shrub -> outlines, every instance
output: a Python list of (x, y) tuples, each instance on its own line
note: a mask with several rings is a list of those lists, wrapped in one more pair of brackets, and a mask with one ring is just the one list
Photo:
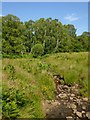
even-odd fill
[(5, 90), (7, 89), (3, 90), (2, 95), (2, 114), (3, 118), (7, 118), (11, 119), (16, 118), (19, 116), (20, 116), (19, 111), (20, 111), (20, 107), (21, 109), (22, 107), (27, 105), (29, 101), (27, 96), (25, 95), (25, 91), (16, 90), (15, 88), (11, 88), (9, 89)]
[(13, 65), (9, 64), (3, 68), (5, 69), (3, 70), (7, 71), (7, 72), (9, 76), (10, 81), (11, 80), (15, 80), (16, 78), (15, 74), (16, 72), (15, 67)]
[(15, 98), (15, 94), (13, 93), (16, 91), (12, 91), (13, 89), (6, 91), (4, 90), (2, 94), (2, 117), (5, 118), (10, 118), (8, 119), (13, 118), (11, 119), (18, 117), (19, 115), (19, 110), (16, 102), (17, 102)]
[(31, 48), (31, 52), (33, 55), (33, 57), (37, 57), (42, 55), (44, 51), (43, 46), (40, 44), (36, 44)]

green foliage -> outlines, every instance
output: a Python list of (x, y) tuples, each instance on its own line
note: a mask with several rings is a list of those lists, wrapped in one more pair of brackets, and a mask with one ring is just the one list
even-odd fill
[[(83, 96), (88, 96), (88, 53), (84, 52), (80, 52), (78, 53), (75, 52), (71, 53), (57, 53), (49, 55), (47, 54), (40, 59), (41, 58), (29, 58), (27, 55), (26, 58), (18, 59), (3, 59), (3, 79), (3, 91), (2, 95), (3, 105), (3, 117), (5, 118), (7, 117), (12, 119), (14, 118), (44, 118), (44, 114), (42, 108), (42, 101), (45, 100), (50, 100), (54, 99), (55, 95), (54, 93), (55, 89), (55, 86), (53, 78), (53, 74), (60, 74), (64, 76), (65, 82), (67, 84), (75, 84), (75, 83), (79, 84), (80, 88), (79, 94)], [(13, 73), (14, 73), (15, 70), (15, 74), (14, 74), (16, 78), (14, 81), (11, 81), (7, 76)], [(14, 111), (13, 113), (10, 111)], [(84, 64), (84, 68), (83, 66)], [(13, 85), (13, 89), (12, 87)]]
[[(13, 94), (12, 95), (11, 90), (7, 90), (9, 91), (3, 91), (2, 96), (2, 104), (3, 102), (2, 106), (2, 110), (3, 118), (15, 118), (19, 116), (19, 113), (18, 115), (19, 110), (15, 99), (15, 94)], [(14, 92), (13, 90), (12, 92)]]
[(13, 15), (10, 14), (4, 17), (2, 17), (2, 32), (3, 30), (2, 36), (3, 40), (2, 38), (2, 45), (3, 49), (2, 51), (4, 55), (4, 53), (9, 54), (13, 54), (11, 53), (16, 54), (21, 54), (25, 52), (26, 50), (25, 46), (23, 45), (24, 43), (25, 38), (23, 34), (24, 34), (25, 26), (21, 23), (19, 18)]
[[(76, 30), (75, 26), (71, 24), (63, 25), (62, 24), (58, 19), (46, 18), (48, 19), (40, 18), (40, 19), (36, 21), (30, 20), (24, 23), (19, 20), (21, 19), (13, 15), (9, 14), (3, 17), (2, 18), (2, 32), (3, 30), (2, 37), (2, 45), (3, 49), (0, 46), (0, 50), (2, 49), (3, 57), (15, 58), (20, 57), (24, 57), (26, 53), (27, 54), (28, 54), (32, 52), (32, 48), (36, 46), (37, 44), (41, 44), (43, 47), (44, 51), (40, 49), (38, 47), (38, 50), (35, 48), (34, 57), (37, 57), (39, 54), (42, 55), (53, 53), (62, 52), (73, 52), (88, 51), (89, 49), (88, 42), (89, 44), (90, 33), (88, 32), (84, 32), (82, 35), (78, 36), (76, 34)], [(40, 50), (41, 50), (41, 54), (40, 51)], [(37, 52), (35, 51), (37, 50)]]
[(37, 44), (33, 46), (31, 50), (31, 52), (35, 58), (36, 57), (41, 56), (43, 53), (44, 52), (43, 47), (41, 44)]
[(11, 80), (15, 80), (16, 79), (15, 72), (16, 72), (14, 66), (10, 64), (8, 64), (8, 65), (4, 67), (4, 69), (7, 73), (8, 71), (9, 79)]
[(75, 37), (76, 35), (76, 30), (74, 26), (75, 25), (67, 24), (69, 25), (64, 25), (64, 27), (65, 27), (67, 31), (70, 36)]
[(44, 62), (42, 62), (44, 63), (40, 62), (39, 61), (38, 66), (41, 70), (48, 70), (50, 66), (50, 65)]
[(15, 101), (5, 103), (7, 102), (3, 101), (3, 106), (5, 106), (3, 109), (3, 118), (16, 118), (20, 115), (18, 113), (19, 111), (17, 107), (17, 105)]
[(5, 87), (2, 94), (2, 101), (3, 105), (2, 103), (2, 108), (3, 112), (2, 110), (3, 118), (8, 118), (12, 119), (13, 118), (17, 118), (19, 115), (20, 117), (19, 112), (21, 107), (25, 106), (28, 102), (28, 100), (26, 96), (24, 91), (20, 91), (13, 88), (12, 88), (5, 90)]
[(44, 99), (51, 100), (54, 98), (54, 89), (55, 91), (54, 85), (52, 79), (52, 77), (47, 75), (47, 72), (42, 73), (44, 74), (38, 74), (38, 76), (39, 86)]

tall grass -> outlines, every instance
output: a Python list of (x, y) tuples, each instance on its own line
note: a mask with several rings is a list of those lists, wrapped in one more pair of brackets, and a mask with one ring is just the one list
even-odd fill
[(79, 92), (84, 96), (87, 96), (88, 82), (88, 53), (84, 53), (79, 52), (81, 53), (61, 53), (49, 55), (45, 56), (41, 58), (27, 58), (7, 59), (3, 59), (3, 64), (2, 68), (3, 76), (2, 75), (3, 83), (3, 91), (8, 90), (8, 93), (10, 88), (12, 89), (12, 88), (19, 91), (19, 94), (22, 95), (23, 93), (21, 92), (24, 92), (25, 96), (22, 96), (24, 100), (29, 99), (26, 102), (25, 106), (19, 107), (18, 106), (19, 112), (19, 118), (43, 118), (44, 116), (44, 114), (42, 108), (42, 101), (47, 99), (50, 100), (54, 99), (55, 93), (54, 95), (55, 87), (53, 80), (53, 74), (57, 73), (63, 75), (65, 79), (65, 83), (70, 84), (78, 83), (82, 85), (83, 86)]

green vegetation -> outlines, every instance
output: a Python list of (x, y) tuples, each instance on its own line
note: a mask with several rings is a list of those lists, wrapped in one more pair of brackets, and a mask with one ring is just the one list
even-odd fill
[[(78, 83), (81, 87), (80, 92), (79, 90), (80, 95), (85, 96), (87, 96), (88, 82), (88, 56), (87, 52), (89, 51), (89, 47), (88, 45), (90, 33), (86, 32), (82, 33), (82, 35), (78, 36), (76, 34), (76, 29), (73, 24), (63, 25), (58, 19), (46, 18), (48, 19), (40, 18), (40, 19), (36, 21), (30, 20), (26, 22), (21, 22), (19, 18), (16, 16), (9, 14), (7, 16), (3, 16), (0, 20), (1, 22), (2, 20), (2, 29), (3, 33), (1, 35), (1, 27), (0, 30), (0, 38), (2, 35), (2, 49), (0, 43), (0, 52), (4, 58), (2, 62), (3, 66), (2, 67), (3, 74), (2, 78), (3, 80), (2, 101), (3, 105), (2, 108), (3, 118), (7, 118), (11, 119), (16, 118), (43, 118), (45, 117), (42, 106), (43, 100), (50, 100), (54, 99), (55, 95), (55, 87), (53, 79), (53, 74), (57, 73), (60, 74), (60, 73), (64, 76), (66, 85), (67, 84), (73, 84)], [(0, 88), (1, 90), (1, 86), (0, 84)]]
[(36, 44), (32, 47), (31, 52), (33, 55), (33, 57), (37, 57), (42, 55), (44, 51), (43, 48), (44, 47), (40, 44)]
[[(2, 37), (2, 47), (3, 47), (2, 51), (3, 57), (7, 57), (12, 58), (22, 57), (26, 54), (28, 54), (32, 52), (32, 49), (35, 56), (36, 57), (39, 55), (43, 55), (52, 53), (65, 52), (85, 52), (86, 50), (86, 53), (89, 49), (88, 45), (90, 33), (88, 32), (81, 33), (83, 34), (79, 36), (76, 35), (76, 29), (73, 24), (63, 25), (58, 19), (46, 18), (48, 19), (40, 18), (40, 19), (36, 21), (30, 20), (24, 23), (20, 21), (20, 19), (16, 16), (9, 14), (6, 16), (2, 17), (2, 32), (3, 30)], [(37, 44), (40, 44), (38, 47)], [(41, 49), (41, 53), (40, 51)], [(41, 46), (43, 47), (40, 47)]]
[(44, 118), (45, 114), (44, 116), (42, 105), (43, 100), (50, 100), (54, 99), (55, 95), (55, 87), (53, 79), (53, 74), (57, 73), (59, 74), (60, 73), (64, 76), (65, 80), (65, 83), (70, 84), (78, 83), (81, 87), (80, 91), (80, 95), (85, 96), (87, 96), (88, 82), (88, 53), (84, 52), (80, 52), (78, 53), (57, 53), (49, 55), (49, 54), (46, 55), (40, 58), (33, 58), (29, 56), (29, 58), (22, 58), (12, 59), (4, 58), (2, 62), (3, 62), (2, 70), (3, 72), (3, 77), (2, 75), (3, 83), (3, 91), (2, 95), (3, 107), (3, 118), (11, 118), (9, 119), (16, 118)]

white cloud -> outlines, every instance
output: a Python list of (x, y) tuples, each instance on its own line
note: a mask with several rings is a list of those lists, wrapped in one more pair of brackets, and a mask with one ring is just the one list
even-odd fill
[(5, 15), (1, 15), (0, 13), (0, 17), (3, 17)]
[(74, 15), (76, 14), (70, 14), (72, 15), (68, 15), (65, 17), (63, 18), (71, 22), (73, 21), (77, 21), (79, 18)]

